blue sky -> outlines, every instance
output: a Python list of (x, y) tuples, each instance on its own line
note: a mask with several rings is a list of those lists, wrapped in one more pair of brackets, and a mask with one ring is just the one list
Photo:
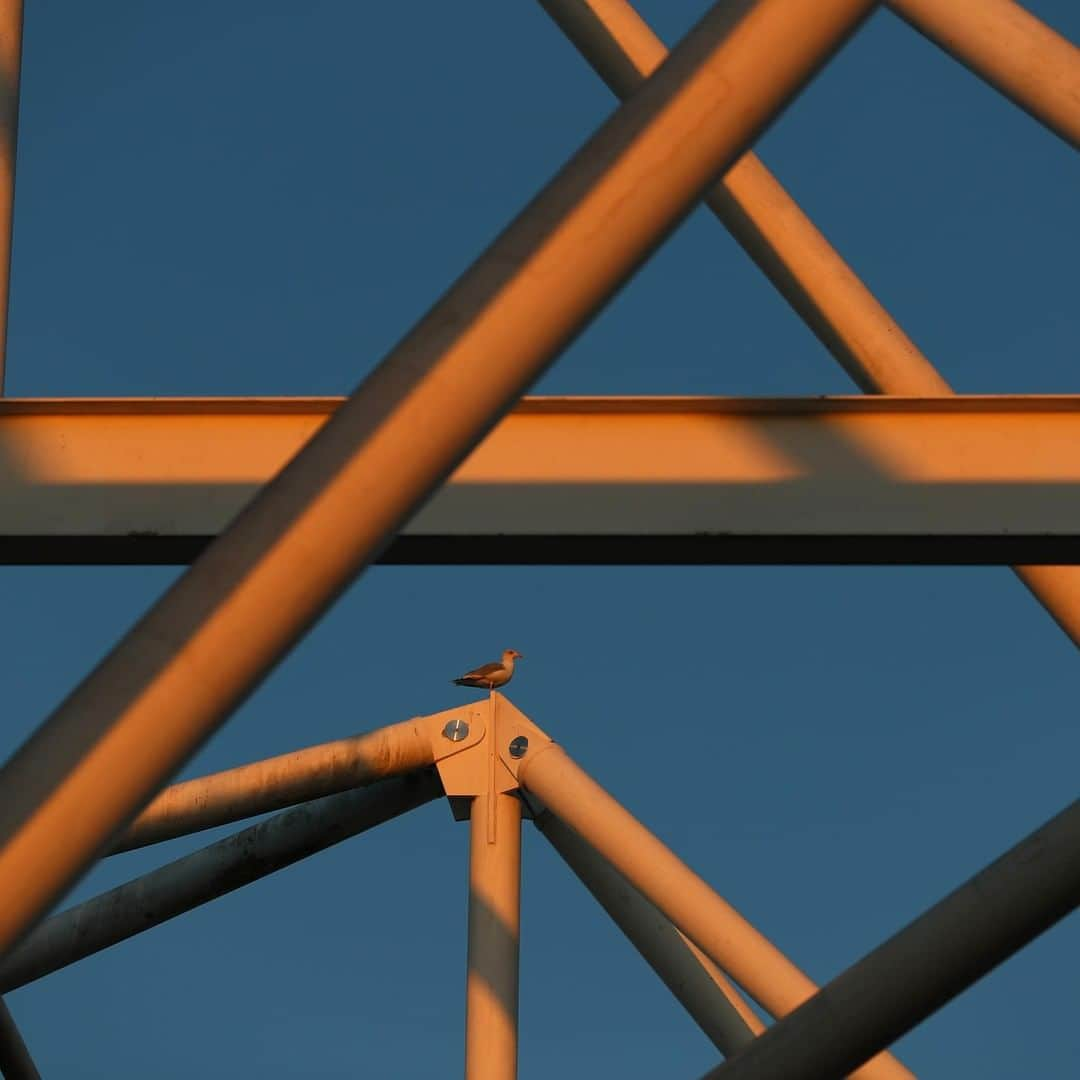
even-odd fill
[[(527, 654), (509, 696), (819, 982), (827, 980), (1075, 797), (1080, 738), (1075, 712), (1076, 652), (1009, 572), (999, 568), (378, 568), (365, 575), (186, 770), (190, 776), (454, 705), (467, 697), (447, 680), (509, 645)], [(535, 3), (362, 5), (264, 0), (165, 4), (31, 0), (27, 7), (8, 382), (10, 395), (346, 394), (613, 108), (615, 102)], [(467, 832), (436, 804), (8, 996), (43, 1073), (62, 1077), (431, 1077), (461, 1070)], [(959, 391), (1080, 393), (1076, 250), (1080, 161), (1068, 148), (886, 12), (878, 14), (761, 140), (758, 152)], [(852, 392), (851, 384), (714, 220), (695, 213), (544, 378), (540, 392), (789, 395)], [(698, 1077), (717, 1055), (536, 834), (525, 834), (520, 1076)], [(170, 568), (1, 568), (0, 643), (7, 703), (0, 750), (11, 751), (176, 575)], [(897, 1045), (899, 1056), (921, 1076), (1071, 1076), (1080, 1053), (1075, 965), (1080, 923), (1062, 924)], [(111, 860), (78, 887), (84, 897), (208, 841), (206, 836)], [(668, 41), (675, 41), (706, 5), (650, 0), (639, 8)], [(1080, 42), (1080, 7), (1062, 0), (1028, 6), (1071, 39)]]

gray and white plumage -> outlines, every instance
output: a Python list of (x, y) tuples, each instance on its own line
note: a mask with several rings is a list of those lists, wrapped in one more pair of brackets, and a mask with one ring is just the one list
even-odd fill
[(506, 649), (502, 654), (501, 660), (483, 665), (468, 672), (453, 681), (455, 685), (491, 690), (506, 685), (513, 676), (515, 660), (523, 658), (522, 654), (512, 649)]

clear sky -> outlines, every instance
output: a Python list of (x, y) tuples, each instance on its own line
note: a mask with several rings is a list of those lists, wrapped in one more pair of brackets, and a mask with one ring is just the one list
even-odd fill
[[(1077, 796), (1076, 650), (1003, 568), (721, 568), (379, 568), (365, 575), (187, 769), (195, 775), (455, 705), (470, 696), (447, 680), (509, 646), (526, 654), (509, 696), (814, 978), (825, 982)], [(383, 4), (285, 0), (27, 2), (8, 391), (12, 395), (346, 394), (615, 106), (612, 98), (534, 2)], [(437, 803), (8, 996), (44, 1075), (71, 1078), (455, 1076), (462, 1060), (467, 830)], [(760, 142), (760, 154), (951, 382), (962, 392), (1080, 392), (1078, 275), (1080, 158), (887, 12), (878, 13)], [(714, 220), (695, 214), (540, 383), (540, 392), (789, 395), (854, 392), (851, 384)], [(525, 834), (520, 1077), (695, 1078), (718, 1056), (532, 829)], [(1077, 920), (1059, 926), (897, 1045), (899, 1056), (922, 1077), (1074, 1077), (1080, 1052)], [(1, 750), (11, 751), (177, 574), (171, 568), (0, 568), (0, 637), (6, 705)], [(111, 860), (78, 887), (81, 898), (208, 841), (206, 836)], [(705, 10), (701, 0), (642, 0), (641, 11), (672, 42)], [(1069, 0), (1031, 0), (1032, 10), (1080, 42), (1080, 7)]]

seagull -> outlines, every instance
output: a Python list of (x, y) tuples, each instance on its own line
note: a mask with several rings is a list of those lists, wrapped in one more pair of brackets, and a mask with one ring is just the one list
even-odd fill
[(486, 689), (491, 691), (508, 683), (513, 676), (515, 660), (523, 658), (522, 654), (512, 649), (503, 650), (501, 661), (486, 664), (468, 672), (461, 677), (452, 681), (455, 685)]

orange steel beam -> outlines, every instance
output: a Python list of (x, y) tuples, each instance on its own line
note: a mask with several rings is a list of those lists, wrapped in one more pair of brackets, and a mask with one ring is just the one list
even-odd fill
[[(526, 398), (500, 422), (381, 557), (387, 562), (1005, 563), (1018, 560), (1067, 561), (1080, 555), (1080, 397), (992, 397), (911, 399), (856, 397), (825, 399), (631, 398)], [(4, 402), (0, 406), (0, 558), (13, 562), (180, 562), (195, 555), (342, 406), (339, 399)]]
[[(775, 1017), (786, 1016), (817, 992), (818, 986), (589, 776), (556, 744), (550, 743), (527, 753), (518, 766), (518, 782), (598, 851), (708, 957), (734, 979)], [(879, 1054), (850, 1075), (861, 1080), (912, 1080), (912, 1074), (889, 1053)], [(826, 1038), (830, 1024), (823, 1025)]]
[[(707, 197), (706, 202), (863, 391), (874, 393), (932, 396), (951, 393), (950, 386), (908, 338), (759, 161), (748, 153)], [(899, 0), (891, 5), (901, 16), (1075, 146), (1080, 144), (1080, 51), (1010, 0)], [(614, 91), (622, 97), (663, 58), (664, 46), (625, 0), (539, 0)], [(1066, 566), (1028, 565), (1015, 567), (1017, 575), (1075, 644), (1080, 645), (1080, 571)], [(969, 545), (970, 561), (1037, 563), (1075, 561), (1071, 554), (997, 552), (996, 558), (977, 553)], [(867, 545), (855, 543), (833, 556), (837, 561), (859, 561)], [(926, 561), (963, 561), (960, 557), (921, 548)], [(877, 556), (885, 561), (913, 561), (909, 546), (904, 553)]]
[(1012, 0), (890, 0), (889, 6), (901, 18), (1075, 148), (1080, 148), (1080, 49)]
[(62, 704), (0, 772), (0, 876), (9, 886), (0, 913), (0, 950), (10, 949), (162, 784), (230, 714), (486, 433), (645, 259), (874, 7), (869, 0), (747, 0), (713, 6), (647, 83), (613, 115), (391, 353), (339, 411)]
[(6, 365), (7, 333), (15, 176), (23, 17), (23, 0), (0, 0), (0, 394), (3, 394)]
[[(704, 201), (748, 255), (864, 392), (886, 393), (881, 370), (900, 364), (918, 376), (918, 387), (907, 392), (928, 396), (950, 393), (946, 382), (757, 156), (747, 152), (707, 194)], [(667, 48), (627, 0), (540, 0), (541, 5), (618, 98), (626, 99), (667, 57)]]
[(546, 808), (534, 814), (534, 824), (607, 913), (721, 1053), (729, 1057), (748, 1044), (764, 1030), (764, 1025), (723, 973), (654, 906), (635, 887), (577, 833)]
[(430, 734), (420, 722), (410, 720), (368, 733), (318, 745), (183, 782), (165, 789), (148, 805), (110, 848), (110, 854), (123, 852), (358, 787), (423, 768), (436, 762)]
[[(465, 1080), (514, 1080), (517, 1074), (518, 979), (520, 920), (521, 804), (517, 796), (490, 790), (473, 798), (470, 810), (470, 839), (466, 1009)], [(493, 834), (489, 828), (489, 821), (495, 825)]]

